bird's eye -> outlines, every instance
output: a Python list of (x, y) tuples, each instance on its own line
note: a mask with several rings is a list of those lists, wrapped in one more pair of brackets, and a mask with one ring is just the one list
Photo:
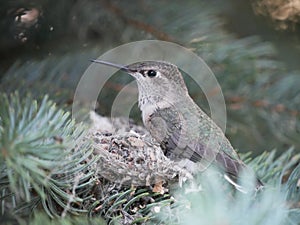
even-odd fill
[(151, 77), (155, 77), (157, 74), (158, 73), (154, 70), (149, 70), (147, 73), (148, 76)]

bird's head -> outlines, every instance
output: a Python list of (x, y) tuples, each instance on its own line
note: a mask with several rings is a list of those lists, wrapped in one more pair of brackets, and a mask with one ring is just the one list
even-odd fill
[(177, 100), (178, 96), (187, 94), (187, 88), (185, 84), (182, 76), (180, 72), (177, 67), (173, 64), (167, 62), (159, 61), (144, 61), (135, 63), (128, 65), (120, 65), (104, 61), (96, 60), (92, 60), (92, 62), (98, 63), (118, 68), (134, 77), (137, 81), (139, 92), (140, 99), (143, 98), (148, 98), (160, 100), (166, 100), (172, 102)]

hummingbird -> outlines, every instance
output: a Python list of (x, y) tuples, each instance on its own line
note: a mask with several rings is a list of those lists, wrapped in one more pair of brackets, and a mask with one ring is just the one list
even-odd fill
[[(241, 172), (245, 171), (253, 173), (251, 169), (242, 161), (221, 129), (193, 100), (190, 96), (182, 75), (177, 66), (168, 62), (160, 61), (144, 61), (135, 63), (128, 65), (121, 65), (105, 61), (97, 60), (90, 60), (94, 62), (117, 68), (127, 73), (136, 79), (138, 88), (138, 105), (142, 113), (142, 118), (144, 125), (151, 135), (160, 145), (166, 156), (173, 160), (178, 161), (186, 159), (194, 164), (214, 165), (224, 172), (224, 178), (233, 185), (237, 189), (244, 192), (244, 189), (237, 182), (238, 177)], [(263, 183), (256, 177), (256, 182), (255, 189), (258, 190), (263, 187)]]

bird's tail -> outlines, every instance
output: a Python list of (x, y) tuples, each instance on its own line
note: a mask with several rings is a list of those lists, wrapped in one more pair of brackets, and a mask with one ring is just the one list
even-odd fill
[(216, 160), (225, 172), (224, 178), (238, 190), (242, 192), (247, 193), (248, 192), (247, 187), (244, 187), (237, 183), (237, 180), (240, 174), (247, 172), (245, 173), (250, 174), (251, 178), (254, 176), (256, 180), (255, 188), (255, 192), (261, 190), (264, 186), (261, 180), (257, 178), (252, 170), (245, 165), (242, 161), (238, 159), (234, 159), (224, 152), (221, 152), (217, 154), (216, 159)]
[[(249, 190), (249, 188), (243, 186), (237, 183), (237, 179), (234, 175), (234, 178), (233, 176), (228, 174), (224, 174), (224, 176), (225, 180), (226, 180), (231, 184), (239, 191), (246, 194), (247, 193), (253, 190)], [(256, 182), (255, 189), (256, 192), (261, 190), (261, 188), (262, 190), (264, 186), (263, 183), (259, 180), (261, 179), (256, 178)]]

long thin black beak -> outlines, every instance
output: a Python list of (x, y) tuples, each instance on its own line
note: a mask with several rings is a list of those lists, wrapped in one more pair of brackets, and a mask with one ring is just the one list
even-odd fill
[(129, 68), (124, 65), (115, 64), (110, 62), (99, 60), (89, 60), (92, 62), (101, 64), (109, 66), (120, 69), (121, 70), (126, 72), (130, 72)]

